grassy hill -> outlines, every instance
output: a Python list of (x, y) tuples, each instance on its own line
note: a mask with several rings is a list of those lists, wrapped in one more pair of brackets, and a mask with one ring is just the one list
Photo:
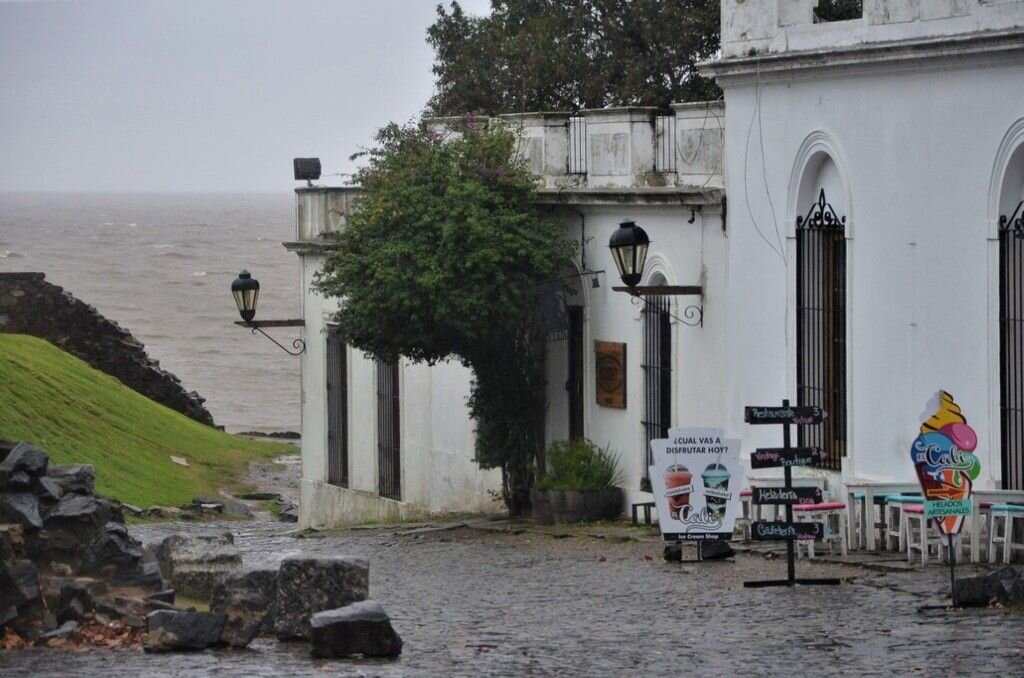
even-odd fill
[[(87, 463), (96, 466), (97, 492), (138, 506), (186, 504), (197, 495), (215, 495), (219, 488), (232, 486), (251, 460), (274, 457), (296, 448), (285, 444), (253, 442), (212, 429), (143, 396), (46, 341), (24, 335), (0, 334), (0, 440), (26, 440), (48, 452), (54, 464)], [(189, 468), (171, 462), (170, 454), (188, 459)]]

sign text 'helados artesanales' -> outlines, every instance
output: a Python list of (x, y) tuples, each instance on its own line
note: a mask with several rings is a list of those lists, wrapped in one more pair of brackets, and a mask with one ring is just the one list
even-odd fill
[(759, 505), (793, 505), (809, 503), (820, 503), (822, 499), (821, 489), (817, 487), (753, 487), (752, 492), (752, 503)]
[(745, 422), (754, 425), (777, 425), (781, 424), (804, 425), (820, 424), (829, 415), (819, 406), (746, 406), (745, 411)]
[(759, 448), (750, 455), (752, 469), (794, 466), (822, 466), (827, 460), (827, 455), (823, 449), (814, 447), (797, 447), (793, 448)]

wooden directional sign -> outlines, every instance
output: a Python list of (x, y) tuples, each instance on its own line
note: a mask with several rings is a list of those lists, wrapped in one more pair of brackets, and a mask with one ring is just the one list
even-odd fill
[(753, 487), (752, 492), (752, 503), (758, 505), (791, 505), (809, 503), (820, 503), (822, 499), (821, 489), (817, 487)]
[(751, 468), (755, 469), (794, 466), (822, 466), (827, 460), (827, 455), (821, 448), (811, 447), (797, 447), (795, 448), (758, 448), (751, 455)]
[(746, 406), (745, 411), (745, 422), (754, 425), (773, 425), (784, 424), (807, 425), (819, 424), (827, 417), (827, 413), (821, 408), (817, 406)]
[(816, 540), (824, 536), (823, 523), (801, 522), (767, 521), (754, 521), (751, 526), (751, 539), (762, 541)]

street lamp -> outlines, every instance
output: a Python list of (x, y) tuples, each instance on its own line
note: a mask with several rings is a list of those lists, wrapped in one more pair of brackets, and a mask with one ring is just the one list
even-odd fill
[(645, 231), (630, 220), (621, 222), (619, 227), (611, 236), (609, 244), (615, 263), (621, 278), (626, 286), (633, 288), (641, 281), (650, 241)]
[(231, 283), (231, 291), (239, 311), (240, 315), (244, 321), (249, 322), (254, 318), (258, 299), (260, 286), (258, 280), (254, 279), (247, 270), (242, 270), (236, 279)]
[(236, 322), (236, 324), (250, 329), (254, 335), (258, 332), (266, 337), (283, 350), (293, 356), (300, 356), (305, 350), (305, 342), (301, 339), (297, 339), (292, 342), (293, 351), (285, 347), (264, 331), (261, 327), (304, 327), (304, 319), (254, 321), (259, 294), (260, 284), (248, 271), (242, 270), (231, 284), (231, 291), (243, 322)]

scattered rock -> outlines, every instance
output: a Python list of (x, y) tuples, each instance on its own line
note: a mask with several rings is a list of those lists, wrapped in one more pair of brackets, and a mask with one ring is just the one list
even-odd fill
[(167, 610), (161, 610), (150, 613), (146, 618), (147, 632), (144, 647), (147, 652), (186, 651), (202, 650), (220, 644), (220, 639), (226, 620), (224, 614)]
[(175, 601), (176, 594), (174, 589), (166, 589), (146, 596), (146, 600), (153, 600), (162, 602), (173, 605)]
[(128, 504), (121, 504), (123, 510), (137, 517), (145, 515), (145, 509), (134, 505)]
[(311, 619), (312, 654), (316, 657), (349, 657), (355, 655), (370, 657), (395, 657), (401, 654), (403, 642), (391, 625), (389, 617), (377, 601), (362, 601), (340, 608), (314, 614)]
[(178, 465), (184, 466), (186, 467), (190, 466), (189, 462), (184, 458), (179, 456), (173, 455), (169, 455), (172, 462)]
[(34, 607), (41, 598), (38, 574), (36, 564), (29, 560), (15, 560), (5, 564), (0, 564), (0, 600), (3, 604), (12, 605), (21, 611)]
[(720, 560), (729, 558), (735, 556), (735, 551), (727, 541), (721, 540), (703, 541), (700, 546), (700, 555), (703, 560)]
[(161, 572), (179, 595), (200, 600), (210, 600), (216, 587), (227, 575), (241, 567), (242, 560), (229, 531), (219, 534), (187, 537), (176, 535), (166, 538), (158, 549), (157, 556)]
[(86, 613), (95, 609), (95, 602), (86, 584), (73, 581), (64, 583), (61, 587), (59, 601), (57, 607), (57, 621), (63, 623), (68, 620), (80, 620)]
[(64, 638), (70, 636), (79, 626), (78, 622), (73, 620), (69, 620), (60, 625), (58, 628), (43, 634), (36, 640), (37, 644), (44, 644), (49, 640), (57, 638)]
[(337, 608), (356, 602), (366, 600), (368, 593), (368, 563), (366, 559), (350, 557), (325, 557), (321, 558), (289, 558), (282, 561), (278, 574), (275, 631), (279, 639), (308, 639), (310, 635), (310, 618), (314, 613)]
[(50, 466), (46, 475), (59, 486), (64, 493), (74, 493), (86, 495), (93, 495), (95, 485), (95, 471), (93, 466), (88, 464), (81, 464), (77, 465)]
[(682, 545), (677, 543), (678, 544), (669, 544), (664, 547), (664, 558), (666, 562), (682, 562)]
[(12, 448), (0, 464), (0, 490), (6, 489), (9, 482), (14, 481), (21, 487), (25, 487), (33, 480), (46, 474), (47, 467), (49, 460), (47, 454), (34, 446), (22, 441)]
[(36, 495), (26, 492), (0, 494), (0, 518), (7, 522), (16, 523), (28, 530), (41, 530), (44, 524), (39, 512), (39, 501)]
[(226, 614), (227, 620), (222, 638), (225, 643), (237, 647), (247, 646), (255, 636), (261, 633), (273, 631), (275, 620), (277, 585), (277, 571), (272, 569), (254, 569), (234, 572), (216, 587), (211, 600), (210, 611)]
[(957, 595), (957, 602), (964, 606), (986, 606), (994, 602), (998, 602), (1002, 604), (1024, 604), (1024, 576), (1012, 566), (1007, 566), (983, 575), (958, 579), (956, 583)]
[(296, 504), (290, 500), (283, 498), (279, 500), (281, 508), (278, 518), (279, 522), (298, 523), (298, 508)]
[(87, 574), (103, 572), (109, 575), (124, 573), (136, 574), (139, 570), (142, 551), (140, 542), (130, 537), (125, 526), (120, 523), (110, 522), (105, 525), (99, 538), (92, 544), (84, 548), (81, 563), (81, 571)]
[(239, 494), (234, 495), (239, 499), (246, 500), (259, 501), (280, 500), (282, 496), (278, 493), (268, 492), (251, 492), (247, 493)]
[(251, 517), (253, 513), (251, 508), (245, 503), (226, 498), (221, 501), (224, 513), (230, 516), (243, 518), (247, 518)]

